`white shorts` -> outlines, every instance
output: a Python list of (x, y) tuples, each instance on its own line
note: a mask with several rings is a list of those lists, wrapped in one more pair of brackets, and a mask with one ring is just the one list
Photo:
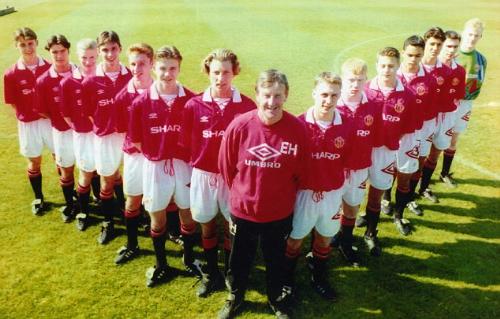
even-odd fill
[(26, 122), (18, 121), (18, 133), (20, 149), (20, 153), (25, 157), (30, 158), (38, 157), (42, 155), (44, 144), (49, 149), (51, 153), (54, 153), (54, 149), (52, 131), (52, 127), (49, 119), (42, 118), (31, 122)]
[(144, 168), (143, 166), (145, 158), (142, 153), (137, 152), (132, 154), (124, 153), (123, 179), (124, 187), (124, 191), (125, 195), (132, 196), (138, 196), (143, 194), (143, 172)]
[(88, 172), (93, 172), (96, 170), (95, 165), (95, 148), (94, 148), (96, 135), (92, 132), (81, 133), (77, 132), (73, 132), (73, 145), (75, 156), (76, 164), (81, 171)]
[(425, 157), (429, 155), (433, 139), (433, 137), (437, 131), (437, 128), (438, 122), (437, 118), (433, 118), (435, 119), (428, 120), (423, 123), (423, 127), (420, 131), (420, 137), (419, 135), (420, 143), (420, 149), (419, 147), (420, 155), (421, 157)]
[(411, 174), (417, 171), (419, 167), (419, 157), (420, 153), (419, 148), (419, 131), (415, 132), (403, 135), (403, 136), (399, 142), (399, 148), (396, 155), (397, 168), (398, 172), (409, 174)]
[(226, 221), (230, 222), (230, 213), (229, 190), (227, 185), (220, 174), (204, 171), (193, 167), (191, 182), (190, 197), (192, 218), (199, 223), (206, 223), (215, 218), (219, 210), (223, 215)]
[(325, 237), (331, 237), (337, 233), (340, 228), (340, 224), (339, 219), (335, 218), (339, 211), (342, 200), (343, 188), (322, 193), (322, 198), (317, 198), (318, 194), (310, 190), (298, 190), (294, 209), (293, 222), (293, 228), (290, 237), (294, 239), (301, 239), (305, 237), (315, 228), (318, 233)]
[(123, 155), (122, 148), (124, 140), (125, 133), (113, 133), (108, 135), (102, 136), (96, 136), (95, 140), (95, 159), (96, 169), (98, 174), (105, 177), (113, 175), (119, 169)]
[(366, 182), (368, 178), (368, 168), (357, 170), (350, 170), (346, 177), (346, 181), (343, 188), (343, 192), (342, 199), (350, 206), (357, 206), (361, 204), (364, 198), (366, 190)]
[(396, 172), (396, 157), (397, 151), (393, 150), (389, 150), (385, 145), (380, 147), (373, 148), (372, 153), (372, 165), (369, 169), (369, 178), (371, 186), (372, 186), (380, 190), (384, 190), (391, 189), (395, 172)]
[(143, 166), (143, 204), (145, 209), (150, 213), (162, 211), (168, 206), (172, 198), (176, 204), (181, 209), (186, 209), (190, 207), (190, 189), (189, 184), (191, 180), (191, 167), (185, 162), (179, 159), (156, 161), (150, 161), (145, 158)]
[(451, 141), (453, 131), (453, 127), (455, 122), (456, 111), (450, 112), (440, 113), (438, 119), (438, 124), (437, 131), (433, 138), (433, 144), (437, 149), (442, 150), (449, 148)]
[(455, 122), (453, 128), (453, 132), (457, 133), (461, 133), (464, 132), (468, 125), (470, 118), (472, 107), (473, 100), (460, 100), (460, 102), (456, 112)]
[(75, 163), (75, 155), (73, 147), (73, 130), (69, 129), (65, 131), (59, 131), (54, 128), (52, 130), (54, 146), (55, 160), (57, 165), (63, 168), (72, 167)]

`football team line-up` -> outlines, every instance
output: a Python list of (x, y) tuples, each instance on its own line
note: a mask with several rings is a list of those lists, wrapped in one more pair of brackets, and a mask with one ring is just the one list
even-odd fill
[[(38, 40), (34, 31), (26, 27), (16, 30), (13, 37), (21, 58), (4, 73), (5, 102), (14, 107), (18, 121), (20, 152), (28, 161), (28, 177), (35, 196), (31, 211), (39, 217), (47, 209), (42, 190), (41, 155), (45, 146), (51, 151), (58, 169), (65, 205), (60, 212), (65, 223), (75, 219), (78, 230), (83, 231), (89, 226), (89, 206), (91, 189), (104, 219), (98, 239), (104, 245), (114, 238), (113, 217), (118, 210), (126, 223), (127, 242), (118, 252), (115, 262), (122, 265), (140, 255), (137, 236), (144, 209), (148, 212), (156, 265), (147, 270), (147, 287), (153, 287), (171, 280), (177, 272), (168, 266), (165, 245), (167, 234), (167, 211), (178, 211), (185, 271), (200, 280), (196, 295), (203, 298), (226, 287), (229, 292), (218, 318), (234, 318), (243, 303), (249, 276), (259, 241), (266, 266), (266, 290), (270, 307), (278, 318), (290, 318), (296, 295), (294, 274), (304, 237), (312, 233), (311, 249), (305, 258), (311, 273), (311, 285), (320, 296), (333, 302), (337, 294), (328, 281), (327, 264), (332, 246), (353, 266), (358, 267), (361, 261), (353, 245), (353, 227), (367, 227), (363, 237), (370, 255), (379, 256), (382, 250), (377, 235), (380, 212), (393, 216), (396, 229), (405, 237), (412, 232), (411, 224), (403, 215), (406, 208), (416, 215), (424, 214), (414, 199), (418, 197), (437, 203), (438, 199), (428, 187), (439, 157), (443, 151), (443, 164), (439, 178), (450, 187), (457, 187), (450, 171), (459, 136), (466, 129), (474, 99), (478, 96), (485, 77), (486, 59), (475, 49), (485, 26), (478, 18), (467, 21), (461, 34), (432, 27), (422, 36), (414, 35), (405, 40), (401, 52), (389, 46), (377, 52), (376, 76), (369, 80), (365, 61), (351, 57), (342, 64), (340, 76), (324, 71), (311, 81), (313, 104), (297, 117), (283, 110), (289, 91), (286, 74), (272, 69), (259, 74), (255, 87), (255, 102), (232, 85), (232, 80), (241, 72), (237, 54), (228, 49), (215, 49), (202, 60), (202, 71), (208, 76), (209, 87), (197, 95), (177, 81), (183, 56), (175, 46), (164, 46), (155, 51), (145, 43), (132, 44), (127, 50), (128, 68), (118, 62), (122, 48), (118, 34), (105, 30), (95, 40), (83, 39), (76, 44), (79, 66), (69, 62), (70, 42), (61, 34), (52, 35), (44, 46), (51, 58), (51, 63), (37, 55)], [(219, 270), (216, 216), (220, 211), (224, 218), (224, 270)], [(193, 248), (199, 241), (196, 231), (198, 223), (201, 227), (201, 244), (204, 254), (204, 265), (194, 258)], [(365, 194), (367, 181), (369, 185), (366, 215), (357, 215)], [(74, 167), (80, 168), (75, 192)], [(390, 198), (395, 180), (395, 201)], [(123, 157), (123, 176), (118, 171)]]

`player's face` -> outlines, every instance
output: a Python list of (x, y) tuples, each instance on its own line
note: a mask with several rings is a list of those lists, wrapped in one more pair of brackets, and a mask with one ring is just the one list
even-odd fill
[(325, 116), (332, 113), (335, 108), (340, 95), (341, 88), (337, 85), (328, 83), (324, 81), (319, 81), (319, 82), (314, 89), (312, 94), (314, 101), (314, 108), (317, 113)]
[(33, 39), (26, 39), (22, 37), (20, 37), (16, 43), (16, 47), (17, 47), (21, 55), (25, 58), (31, 58), (35, 56), (36, 56), (36, 52), (38, 44), (38, 41)]
[(364, 86), (367, 79), (366, 73), (364, 71), (363, 73), (358, 75), (351, 72), (344, 72), (342, 76), (342, 90), (346, 96), (351, 97), (357, 96), (361, 92), (362, 92)]
[(462, 36), (462, 40), (465, 47), (469, 49), (474, 49), (477, 44), (477, 42), (481, 39), (482, 35), (482, 31), (478, 29), (470, 28), (466, 28), (463, 33)]
[(82, 52), (78, 52), (78, 57), (81, 65), (86, 69), (91, 69), (95, 68), (96, 64), (97, 56), (97, 49), (86, 49), (86, 50)]
[(426, 40), (425, 46), (424, 55), (431, 58), (436, 58), (439, 54), (442, 48), (443, 42), (439, 39), (432, 37)]
[(443, 44), (443, 48), (441, 53), (444, 58), (448, 60), (455, 58), (457, 54), (459, 48), (460, 42), (458, 39), (451, 39), (447, 38)]
[(403, 62), (402, 63), (406, 65), (409, 68), (417, 68), (420, 63), (423, 56), (424, 50), (420, 47), (409, 45), (403, 50), (402, 54), (402, 58)]
[(287, 99), (288, 94), (284, 85), (276, 82), (272, 86), (268, 87), (258, 87), (256, 94), (256, 101), (257, 103), (259, 116), (263, 122), (267, 125), (271, 125), (277, 122), (282, 118), (283, 114), (283, 106)]
[(147, 55), (136, 52), (133, 52), (128, 55), (129, 67), (131, 71), (134, 78), (141, 81), (146, 79), (150, 77), (150, 75), (153, 65), (151, 59)]
[(212, 60), (209, 66), (210, 71), (209, 76), (210, 83), (212, 88), (218, 91), (230, 90), (232, 82), (234, 77), (233, 68), (231, 61), (226, 61)]
[(110, 66), (114, 66), (119, 63), (119, 55), (121, 51), (120, 47), (117, 43), (113, 42), (107, 42), (99, 47), (99, 53), (103, 61)]
[(64, 67), (68, 65), (69, 61), (69, 50), (62, 45), (58, 44), (55, 44), (50, 47), (49, 52), (51, 56), (53, 62), (56, 68), (59, 67)]
[(399, 63), (397, 58), (395, 57), (383, 56), (379, 56), (377, 61), (376, 68), (377, 73), (378, 77), (379, 77), (385, 81), (394, 81), (396, 77), (396, 73), (398, 68), (399, 68)]
[(158, 81), (162, 82), (167, 85), (176, 85), (177, 77), (180, 71), (179, 61), (175, 59), (160, 59), (155, 62), (154, 71), (157, 77)]

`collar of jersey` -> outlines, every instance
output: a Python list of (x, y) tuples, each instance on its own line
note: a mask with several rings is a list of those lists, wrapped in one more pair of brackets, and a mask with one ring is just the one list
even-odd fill
[[(377, 76), (370, 81), (370, 86), (369, 84), (370, 89), (381, 91), (377, 81)], [(395, 91), (400, 92), (400, 91), (404, 91), (404, 87), (402, 83), (399, 78), (396, 78), (396, 86)]]
[[(105, 76), (105, 73), (103, 69), (103, 63), (99, 63), (96, 68), (96, 76), (100, 76), (101, 77)], [(122, 64), (120, 62), (120, 71), (121, 75), (125, 75), (129, 72), (126, 67)]]
[[(313, 124), (316, 124), (316, 121), (313, 114), (314, 107), (310, 107), (307, 111), (305, 116), (306, 122)], [(342, 123), (342, 119), (340, 113), (336, 108), (334, 111), (334, 117), (332, 125), (341, 125)]]
[[(55, 70), (55, 66), (53, 63), (49, 69), (49, 74), (51, 78), (58, 78), (59, 76), (59, 75)], [(78, 67), (74, 64), (70, 62), (71, 70), (72, 74), (74, 75), (75, 70), (78, 70)]]
[[(22, 58), (19, 58), (17, 64), (17, 68), (20, 70), (25, 70), (26, 68), (25, 64), (22, 62)], [(37, 66), (41, 66), (45, 65), (46, 62), (39, 56), (37, 56), (38, 61)]]
[[(242, 101), (241, 95), (238, 89), (237, 89), (233, 87), (231, 88), (232, 92), (232, 102), (235, 103), (241, 103)], [(202, 101), (207, 102), (212, 102), (213, 100), (211, 96), (211, 94), (210, 87), (204, 91), (202, 98)]]
[[(159, 100), (159, 93), (156, 86), (157, 82), (158, 81), (154, 81), (150, 88), (150, 98), (153, 100)], [(183, 86), (180, 82), (177, 82), (178, 92), (178, 97), (182, 97), (186, 96)]]

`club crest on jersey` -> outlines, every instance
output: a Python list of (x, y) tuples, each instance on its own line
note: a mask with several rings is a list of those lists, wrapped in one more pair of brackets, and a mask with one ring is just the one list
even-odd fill
[(345, 141), (342, 137), (338, 136), (340, 137), (335, 138), (334, 143), (335, 147), (338, 148), (342, 148), (344, 146), (345, 142)]
[(456, 77), (455, 76), (452, 80), (452, 84), (453, 86), (457, 86), (460, 82), (460, 80)]
[(203, 123), (208, 123), (209, 121), (209, 117), (207, 116), (201, 116), (200, 118), (200, 122)]
[(414, 147), (410, 150), (406, 152), (406, 156), (407, 155), (412, 158), (417, 159), (419, 156), (419, 148), (420, 147), (416, 146)]
[(393, 162), (386, 167), (380, 170), (385, 173), (390, 175), (394, 175), (396, 173), (396, 169), (395, 162)]
[(372, 115), (366, 115), (364, 118), (364, 124), (367, 126), (371, 126), (373, 123), (374, 119)]
[(277, 150), (273, 148), (266, 143), (264, 143), (257, 146), (248, 149), (248, 152), (257, 157), (259, 160), (264, 161), (281, 155), (281, 153)]
[(77, 99), (76, 103), (77, 105), (78, 106), (82, 106), (83, 104), (81, 99)]
[(470, 119), (471, 111), (470, 111), (466, 113), (461, 119), (465, 121), (469, 121)]
[(441, 86), (443, 83), (444, 85), (444, 78), (442, 76), (438, 76), (436, 80), (437, 80), (437, 84)]
[(27, 84), (27, 80), (21, 80), (20, 83), (20, 85), (24, 85)]
[(58, 92), (59, 91), (59, 87), (57, 86), (56, 86), (52, 88), (53, 93), (54, 92)]
[(104, 94), (105, 90), (103, 89), (98, 89), (97, 92), (98, 95), (100, 95)]
[(424, 84), (425, 83), (419, 83), (416, 88), (416, 91), (417, 95), (421, 96), (425, 94), (426, 92), (426, 88)]
[(401, 113), (403, 112), (405, 108), (403, 99), (398, 99), (396, 104), (394, 105), (394, 109), (397, 113)]
[(80, 94), (81, 93), (81, 89), (76, 89), (75, 92), (76, 94)]
[(157, 113), (149, 113), (148, 116), (149, 119), (157, 119), (158, 117)]

